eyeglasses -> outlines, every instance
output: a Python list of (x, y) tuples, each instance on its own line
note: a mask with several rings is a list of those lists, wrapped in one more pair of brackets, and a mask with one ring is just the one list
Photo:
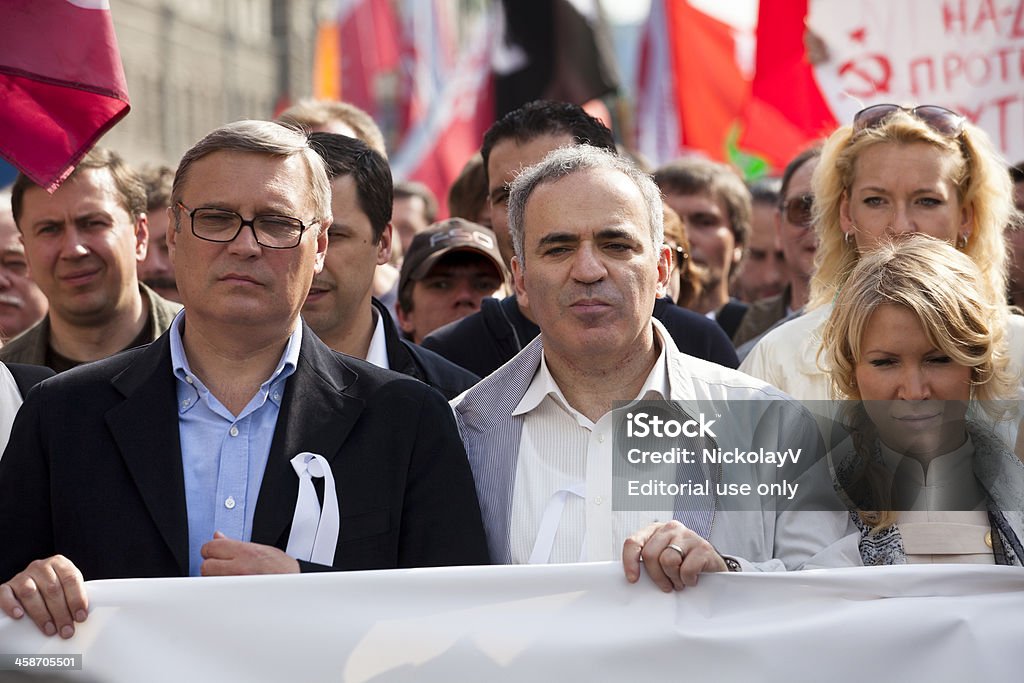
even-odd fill
[(258, 215), (247, 221), (239, 214), (232, 211), (204, 207), (190, 209), (179, 201), (177, 205), (186, 211), (191, 221), (192, 232), (197, 238), (216, 243), (228, 243), (237, 238), (243, 227), (247, 226), (252, 229), (256, 242), (263, 247), (275, 249), (288, 249), (298, 246), (304, 231), (308, 226), (298, 219), (292, 217), (276, 215)]
[(906, 108), (893, 104), (878, 104), (861, 110), (853, 118), (853, 133), (856, 134), (862, 131), (879, 126), (888, 116), (897, 111), (903, 111), (919, 119), (936, 132), (947, 137), (954, 138), (961, 136), (966, 120), (963, 116), (943, 107), (934, 105), (924, 105), (912, 108)]
[(673, 253), (672, 270), (678, 269), (682, 271), (685, 261), (689, 259), (689, 254), (684, 247), (676, 245), (668, 244), (669, 248)]
[(791, 198), (780, 205), (780, 209), (785, 217), (786, 221), (795, 226), (805, 229), (811, 228), (813, 223), (813, 205), (814, 207), (813, 195), (805, 194)]

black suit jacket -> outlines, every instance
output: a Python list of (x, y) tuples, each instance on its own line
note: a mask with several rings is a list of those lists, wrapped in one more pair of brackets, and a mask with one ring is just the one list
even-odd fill
[(11, 373), (22, 397), (26, 396), (31, 388), (43, 380), (49, 378), (55, 374), (53, 370), (44, 366), (14, 363), (5, 363), (6, 366)]
[[(59, 553), (71, 558), (87, 579), (188, 575), (188, 529), (175, 388), (167, 333), (152, 344), (63, 373), (37, 387), (21, 407), (0, 466), (0, 581), (6, 580), (33, 560)], [(341, 524), (333, 569), (366, 569), (487, 563), (488, 557), (473, 481), (450, 408), (440, 395), (427, 385), (331, 351), (304, 326), (299, 362), (286, 387), (254, 516), (251, 541), (286, 548), (299, 482), (288, 460), (303, 450), (323, 455), (330, 463), (338, 490)], [(305, 571), (331, 568), (301, 562)]]
[(480, 377), (437, 354), (400, 337), (394, 322), (386, 308), (378, 299), (372, 298), (372, 304), (382, 318), (389, 366), (392, 370), (415, 378), (433, 387), (447, 399), (453, 399), (479, 382)]

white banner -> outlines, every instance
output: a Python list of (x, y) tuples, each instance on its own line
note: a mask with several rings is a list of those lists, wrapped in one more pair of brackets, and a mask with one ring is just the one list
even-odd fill
[(824, 43), (830, 59), (817, 65), (815, 75), (825, 97), (840, 124), (851, 122), (853, 114), (865, 106), (881, 103), (941, 105), (956, 110), (987, 131), (1010, 163), (1024, 162), (1024, 0), (811, 0), (808, 21), (809, 27)]
[(82, 671), (67, 672), (65, 680), (118, 681), (314, 682), (453, 681), (664, 681), (673, 680), (860, 681), (883, 680), (950, 681), (1020, 680), (1024, 617), (1024, 570), (1019, 568), (942, 565), (820, 570), (795, 573), (708, 575), (693, 589), (664, 595), (645, 578), (638, 586), (627, 585), (617, 564), (599, 564), (430, 569), (293, 576), (98, 581), (87, 584), (92, 605), (89, 619), (69, 642), (42, 636), (31, 622), (0, 619), (0, 654), (45, 655), (82, 654)]

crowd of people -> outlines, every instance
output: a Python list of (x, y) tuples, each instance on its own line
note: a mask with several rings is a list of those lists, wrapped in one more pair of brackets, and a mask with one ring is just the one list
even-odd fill
[[(494, 122), (449, 192), (450, 217), (438, 221), (436, 198), (422, 184), (393, 181), (381, 132), (369, 115), (346, 103), (307, 101), (268, 121), (239, 121), (211, 131), (176, 166), (133, 171), (115, 151), (95, 147), (52, 195), (20, 175), (0, 216), (0, 446), (0, 520), (0, 587), (0, 610), (67, 639), (88, 616), (87, 580), (126, 577), (207, 576), (478, 564), (621, 561), (628, 582), (646, 575), (665, 591), (696, 585), (700, 573), (929, 562), (1024, 564), (1024, 469), (1017, 445), (1024, 360), (1024, 245), (1019, 235), (1024, 204), (1024, 171), (1007, 167), (983, 132), (957, 113), (937, 106), (874, 105), (790, 162), (780, 176), (748, 184), (728, 165), (688, 157), (653, 170), (618, 149), (610, 129), (576, 105), (542, 100), (524, 105)], [(804, 493), (785, 503), (768, 494), (737, 501), (720, 492), (779, 483), (776, 467), (741, 459), (726, 465), (679, 460), (666, 470), (672, 484), (707, 480), (712, 488), (622, 505), (623, 423), (632, 407), (652, 403), (672, 417), (717, 427), (659, 442), (664, 449), (816, 454), (792, 473)]]

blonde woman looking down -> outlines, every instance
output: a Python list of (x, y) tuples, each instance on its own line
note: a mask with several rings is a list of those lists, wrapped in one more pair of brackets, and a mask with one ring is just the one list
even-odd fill
[[(812, 484), (820, 491), (837, 490), (845, 511), (817, 516), (815, 556), (804, 566), (833, 566), (837, 564), (971, 563), (1022, 564), (1024, 528), (1024, 466), (988, 424), (1007, 417), (1008, 400), (1016, 391), (1016, 379), (1009, 370), (1005, 339), (1006, 307), (984, 300), (984, 273), (966, 255), (940, 240), (910, 234), (884, 244), (862, 257), (837, 298), (823, 331), (821, 354), (832, 369), (831, 378), (836, 394), (846, 399), (839, 412), (848, 434), (815, 470)], [(810, 525), (798, 514), (781, 521), (781, 537), (806, 538)]]

